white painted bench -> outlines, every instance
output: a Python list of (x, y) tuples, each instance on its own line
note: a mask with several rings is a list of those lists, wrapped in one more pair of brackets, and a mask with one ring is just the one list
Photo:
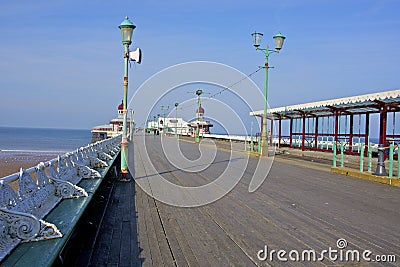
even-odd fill
[[(120, 136), (100, 141), (59, 157), (26, 170), (22, 169), (17, 173), (0, 179), (0, 263), (6, 266), (23, 265), (25, 260), (32, 265), (33, 258), (37, 258), (38, 263), (49, 265), (57, 256), (63, 245), (68, 239), (74, 227), (94, 193), (117, 156), (120, 148)], [(40, 243), (51, 245), (50, 252), (54, 254), (43, 258), (43, 247), (39, 250), (34, 247), (41, 247)], [(16, 251), (23, 244), (34, 241), (40, 241), (26, 247), (32, 247)], [(52, 244), (48, 243), (42, 240), (52, 240)]]

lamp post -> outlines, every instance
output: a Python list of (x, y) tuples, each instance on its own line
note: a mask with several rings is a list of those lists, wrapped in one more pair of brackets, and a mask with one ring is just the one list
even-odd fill
[(251, 125), (250, 140), (250, 151), (253, 152), (254, 152), (254, 151), (253, 134), (252, 136), (253, 132), (253, 120), (251, 120)]
[(158, 118), (160, 118), (160, 114), (157, 114), (157, 135), (159, 135), (160, 128), (159, 123), (160, 123), (160, 119)]
[(177, 129), (178, 120), (177, 119), (178, 112), (177, 110), (179, 103), (176, 102), (174, 105), (175, 105), (175, 109), (176, 113), (175, 116), (176, 114), (175, 121), (175, 137), (178, 138)]
[(127, 137), (127, 101), (128, 79), (128, 73), (129, 51), (129, 46), (132, 42), (132, 33), (136, 26), (130, 21), (128, 17), (125, 17), (124, 21), (118, 26), (120, 30), (122, 39), (122, 43), (124, 46), (124, 81), (123, 85), (124, 89), (123, 96), (123, 129), (121, 145), (121, 175), (123, 179), (127, 179), (128, 174), (127, 153), (128, 144)]
[(153, 134), (155, 137), (156, 133), (156, 130), (155, 132), (156, 126), (156, 117), (154, 114), (153, 119), (153, 121), (152, 126)]
[(165, 131), (166, 127), (166, 122), (165, 117), (166, 119), (165, 114), (166, 116), (166, 110), (167, 112), (169, 108), (168, 104), (167, 106), (163, 106), (162, 104), (161, 109), (163, 112), (163, 135), (167, 134), (166, 133)]
[(200, 108), (201, 104), (200, 99), (200, 95), (204, 92), (200, 89), (198, 89), (197, 91), (196, 89), (196, 94), (198, 97), (198, 108), (196, 114), (196, 131), (195, 142), (198, 143), (200, 142), (199, 130), (200, 116)]
[(271, 68), (268, 64), (268, 58), (270, 54), (275, 53), (279, 53), (282, 47), (284, 41), (286, 37), (280, 33), (276, 34), (273, 38), (275, 43), (275, 49), (269, 49), (267, 45), (265, 49), (259, 48), (260, 44), (263, 34), (257, 32), (251, 33), (253, 40), (253, 44), (256, 49), (262, 51), (265, 56), (265, 65), (261, 68), (265, 69), (264, 92), (264, 108), (262, 120), (261, 150), (260, 148), (260, 152), (261, 156), (265, 156), (268, 157), (268, 147), (267, 124), (267, 111), (268, 89), (268, 69)]
[(133, 116), (134, 112), (133, 109), (130, 109), (130, 140), (134, 139), (133, 138), (133, 133), (134, 125)]

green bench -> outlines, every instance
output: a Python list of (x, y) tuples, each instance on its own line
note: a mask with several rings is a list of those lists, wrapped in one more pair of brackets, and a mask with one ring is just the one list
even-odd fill
[[(1, 266), (50, 266), (56, 261), (63, 262), (61, 255), (65, 246), (71, 238), (78, 223), (92, 199), (95, 193), (103, 181), (105, 176), (113, 166), (114, 162), (119, 155), (119, 151), (111, 157), (104, 159), (108, 166), (101, 168), (94, 168), (101, 177), (96, 178), (82, 179), (75, 185), (84, 190), (86, 196), (74, 198), (63, 199), (41, 219), (45, 222), (54, 225), (63, 236), (60, 238), (53, 238), (46, 240), (24, 242), (20, 242), (0, 263)], [(3, 239), (3, 244), (5, 239)]]

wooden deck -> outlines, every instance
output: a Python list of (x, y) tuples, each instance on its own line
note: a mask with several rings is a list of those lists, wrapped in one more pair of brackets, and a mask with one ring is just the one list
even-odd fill
[[(399, 266), (400, 258), (400, 208), (400, 189), (380, 184), (329, 173), (329, 165), (324, 172), (317, 168), (313, 168), (312, 163), (302, 163), (279, 159), (275, 160), (268, 177), (259, 189), (253, 193), (248, 193), (248, 186), (257, 164), (257, 158), (250, 157), (244, 176), (232, 191), (217, 201), (204, 206), (192, 208), (181, 208), (168, 205), (149, 197), (135, 182), (116, 182), (100, 233), (94, 248), (91, 265), (96, 266), (277, 266), (337, 266), (342, 263), (330, 261), (327, 256), (322, 262), (280, 262), (275, 256), (273, 260), (260, 261), (256, 254), (267, 245), (269, 250), (313, 250), (320, 252), (329, 248), (337, 249), (336, 243), (339, 238), (344, 238), (349, 243), (346, 249), (369, 250), (374, 254), (395, 254), (397, 263), (367, 263), (362, 260), (360, 266)], [(214, 180), (225, 169), (230, 152), (225, 149), (218, 151), (213, 164), (201, 172), (192, 173), (179, 170), (168, 162), (161, 150), (160, 137), (146, 136), (146, 149), (156, 170), (166, 179), (177, 184), (187, 186), (199, 186)], [(143, 180), (147, 162), (140, 160), (145, 147), (135, 146), (133, 155), (129, 154), (129, 160), (135, 159), (135, 174)], [(181, 151), (189, 158), (194, 159), (199, 156), (197, 145), (186, 141), (180, 141)]]

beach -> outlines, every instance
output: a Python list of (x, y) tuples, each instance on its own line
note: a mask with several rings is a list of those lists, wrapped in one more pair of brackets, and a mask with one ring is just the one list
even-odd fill
[(86, 130), (62, 129), (28, 128), (10, 127), (0, 127), (0, 178), (7, 176), (14, 173), (19, 172), (20, 168), (29, 168), (35, 166), (39, 163), (53, 159), (60, 155), (73, 151), (82, 146), (85, 146), (90, 143), (91, 137), (90, 131)]
[(66, 153), (64, 152), (29, 152), (23, 151), (19, 152), (13, 151), (0, 151), (0, 178), (7, 176), (14, 173), (19, 172), (21, 167), (26, 169), (37, 165), (38, 163), (50, 160), (57, 157), (57, 156)]

